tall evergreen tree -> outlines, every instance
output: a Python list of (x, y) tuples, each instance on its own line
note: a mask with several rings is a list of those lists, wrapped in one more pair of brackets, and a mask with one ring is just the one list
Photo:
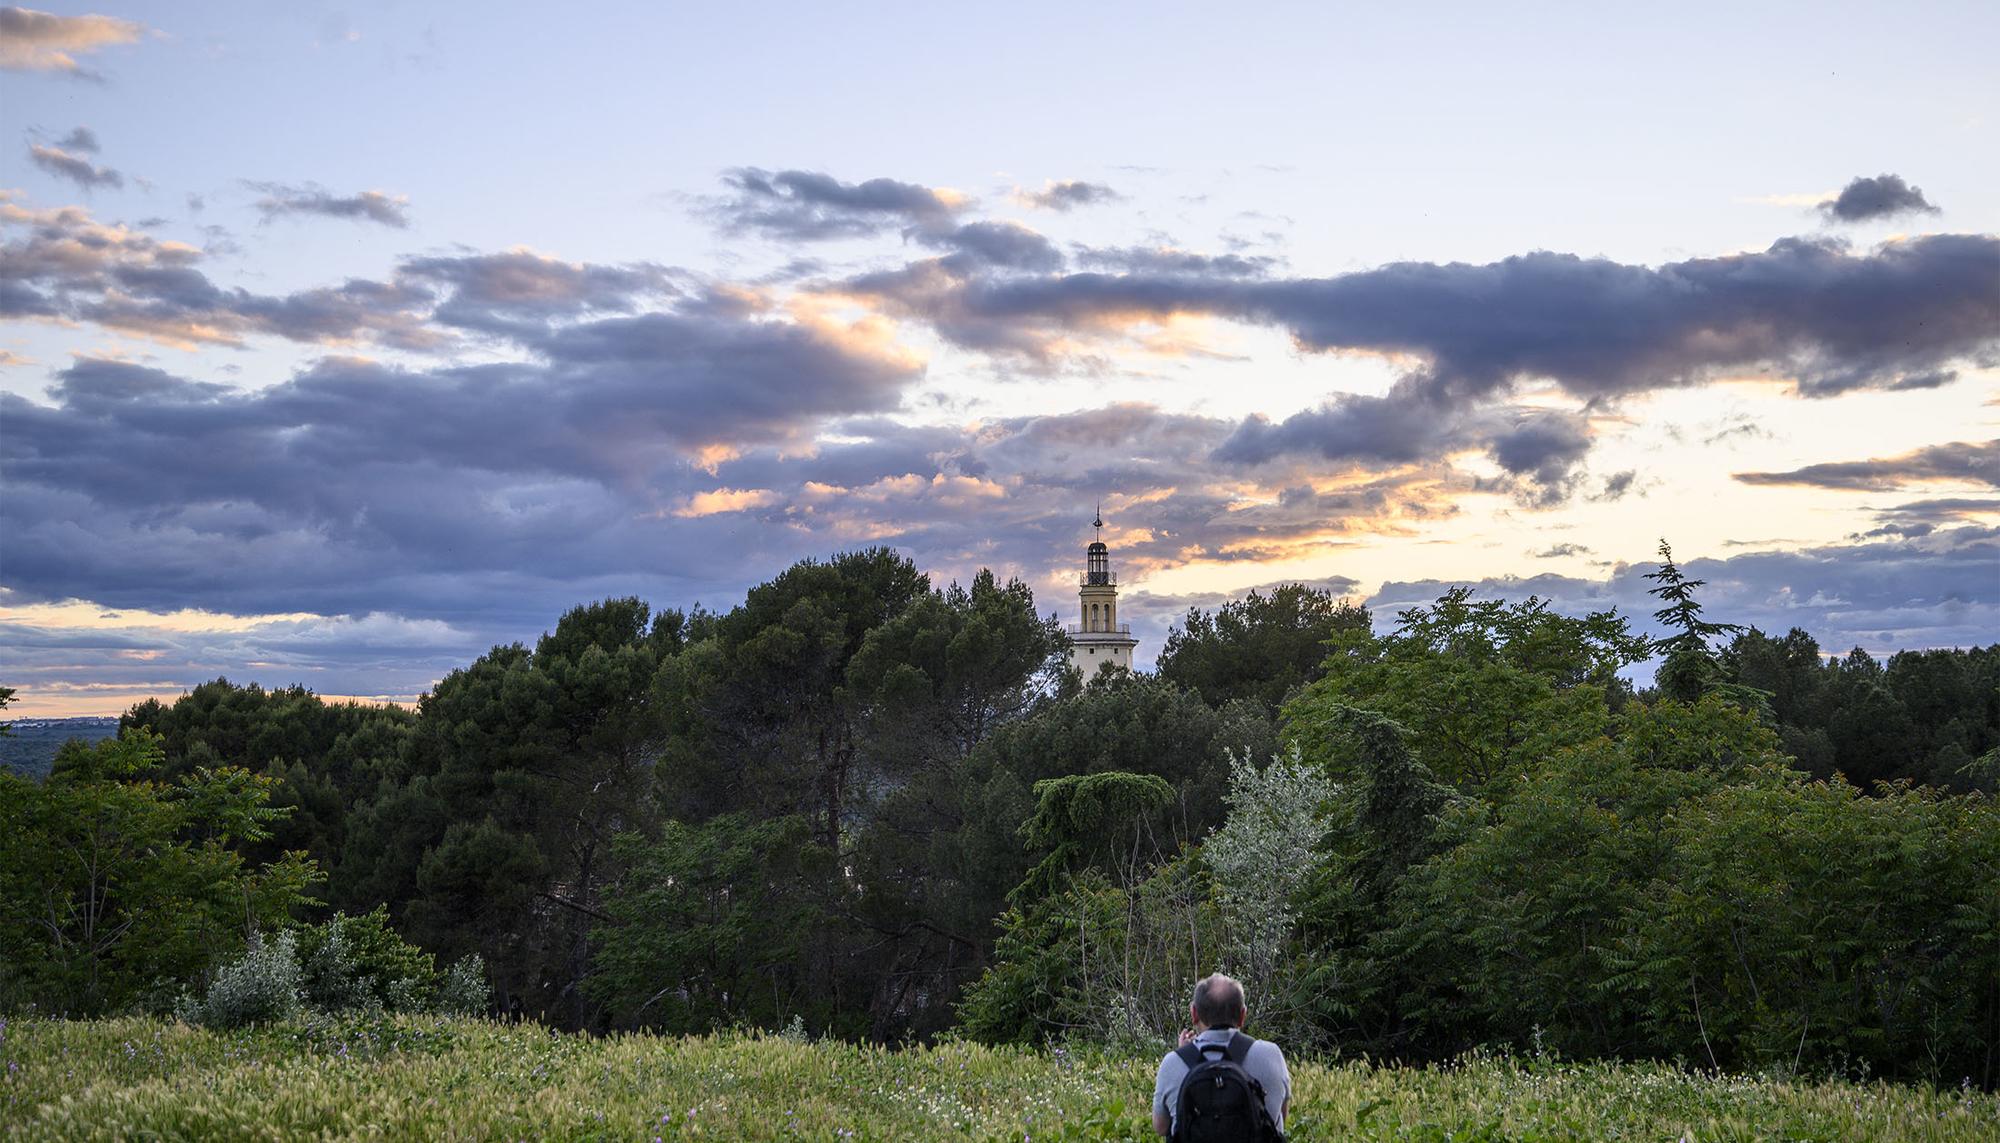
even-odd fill
[(1674, 562), (1669, 544), (1664, 538), (1660, 542), (1661, 567), (1644, 576), (1658, 585), (1648, 591), (1665, 605), (1654, 613), (1654, 620), (1669, 629), (1669, 634), (1653, 642), (1653, 650), (1666, 656), (1656, 675), (1656, 686), (1665, 696), (1689, 702), (1724, 683), (1722, 670), (1709, 641), (1744, 630), (1740, 625), (1702, 620), (1702, 608), (1695, 593), (1706, 581), (1686, 577)]

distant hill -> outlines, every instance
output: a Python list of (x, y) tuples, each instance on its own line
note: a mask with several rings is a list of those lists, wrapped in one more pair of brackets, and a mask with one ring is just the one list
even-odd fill
[(75, 718), (22, 718), (5, 723), (8, 733), (0, 736), (0, 765), (37, 780), (47, 777), (60, 746), (73, 737), (92, 742), (116, 736), (119, 720), (114, 717), (79, 717)]

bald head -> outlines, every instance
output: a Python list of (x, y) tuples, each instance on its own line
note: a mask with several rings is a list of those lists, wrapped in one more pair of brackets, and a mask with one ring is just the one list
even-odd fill
[(1244, 994), (1241, 984), (1233, 978), (1217, 972), (1205, 978), (1196, 985), (1193, 996), (1192, 1013), (1197, 1022), (1208, 1028), (1235, 1028), (1241, 1026), (1247, 1013)]

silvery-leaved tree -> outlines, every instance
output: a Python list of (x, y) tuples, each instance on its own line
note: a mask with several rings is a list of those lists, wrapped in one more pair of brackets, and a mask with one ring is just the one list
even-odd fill
[(1252, 999), (1276, 1000), (1276, 985), (1284, 944), (1296, 917), (1291, 900), (1312, 866), (1312, 851), (1329, 826), (1329, 803), (1337, 788), (1321, 767), (1305, 762), (1295, 748), (1289, 755), (1275, 756), (1261, 769), (1248, 758), (1230, 754), (1229, 814), (1226, 822), (1209, 837), (1202, 850), (1214, 875), (1229, 937), (1227, 968), (1241, 979)]

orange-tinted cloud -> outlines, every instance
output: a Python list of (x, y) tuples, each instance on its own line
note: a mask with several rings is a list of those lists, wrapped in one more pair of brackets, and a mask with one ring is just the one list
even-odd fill
[(92, 76), (74, 57), (93, 53), (106, 47), (137, 42), (145, 31), (143, 24), (102, 15), (63, 16), (21, 7), (0, 7), (0, 69), (19, 71), (48, 71)]

